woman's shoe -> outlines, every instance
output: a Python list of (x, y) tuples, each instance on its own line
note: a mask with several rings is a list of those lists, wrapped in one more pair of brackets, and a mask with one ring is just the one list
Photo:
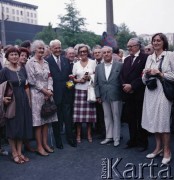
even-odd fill
[(79, 137), (76, 138), (77, 143), (81, 143), (81, 138)]
[(41, 156), (48, 156), (50, 155), (46, 152), (42, 152), (36, 151), (37, 154)]
[(29, 162), (29, 158), (25, 156), (22, 154), (18, 156), (21, 157), (19, 158), (25, 162)]
[(46, 149), (46, 147), (44, 148), (47, 153), (54, 153), (54, 149), (53, 149), (48, 146)]
[(25, 161), (21, 159), (19, 155), (15, 155), (17, 156), (12, 156), (12, 161), (17, 164), (23, 164)]
[(170, 156), (167, 158), (163, 158), (162, 160), (162, 164), (168, 164), (171, 160), (171, 153)]
[(146, 156), (146, 158), (150, 159), (154, 158), (158, 156), (162, 153), (163, 149), (162, 149), (159, 151), (155, 154), (156, 153), (151, 153)]
[(92, 143), (93, 139), (92, 141), (92, 138), (88, 138), (88, 142), (91, 143)]

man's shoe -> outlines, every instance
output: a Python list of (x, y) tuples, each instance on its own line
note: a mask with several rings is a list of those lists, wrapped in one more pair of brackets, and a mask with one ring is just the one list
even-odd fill
[(127, 146), (123, 149), (128, 149), (132, 148), (137, 147), (137, 144), (131, 143), (127, 144)]
[(115, 147), (119, 146), (119, 142), (117, 141), (114, 142), (114, 147)]
[(67, 142), (69, 143), (69, 145), (73, 147), (77, 147), (77, 144), (75, 140), (71, 140)]
[(143, 152), (147, 150), (149, 148), (146, 146), (142, 147), (138, 147), (137, 150), (139, 152)]
[(107, 144), (113, 142), (113, 139), (111, 138), (106, 138), (106, 139), (100, 142), (100, 144), (105, 145), (103, 144)]
[(63, 149), (64, 148), (63, 145), (64, 144), (60, 144), (55, 146), (59, 149)]

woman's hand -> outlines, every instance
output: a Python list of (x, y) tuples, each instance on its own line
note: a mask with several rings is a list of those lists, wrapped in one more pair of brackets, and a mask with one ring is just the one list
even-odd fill
[(53, 96), (53, 95), (52, 91), (44, 88), (43, 87), (42, 91), (45, 95), (49, 97)]
[(7, 105), (11, 103), (11, 97), (4, 97), (3, 100), (4, 104)]

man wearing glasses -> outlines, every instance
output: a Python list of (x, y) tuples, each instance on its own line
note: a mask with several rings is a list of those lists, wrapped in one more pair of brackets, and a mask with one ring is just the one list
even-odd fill
[(149, 55), (153, 54), (154, 50), (152, 44), (147, 44), (149, 45), (145, 46), (144, 50), (145, 54)]
[(141, 127), (141, 121), (142, 111), (143, 101), (145, 86), (144, 86), (141, 78), (143, 70), (145, 66), (147, 55), (142, 53), (141, 50), (141, 45), (140, 41), (136, 38), (133, 38), (129, 40), (127, 44), (127, 48), (129, 52), (129, 56), (125, 58), (122, 71), (121, 74), (122, 87), (123, 93), (123, 97), (124, 105), (122, 115), (122, 121), (128, 123), (129, 129), (130, 140), (127, 143), (126, 149), (127, 148), (138, 147), (139, 152), (140, 151), (144, 151), (146, 150), (148, 145), (147, 132), (143, 129)]

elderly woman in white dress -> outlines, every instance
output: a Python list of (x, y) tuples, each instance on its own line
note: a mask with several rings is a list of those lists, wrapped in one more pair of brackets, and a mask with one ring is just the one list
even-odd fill
[(51, 98), (53, 95), (53, 91), (52, 93), (53, 87), (53, 81), (50, 72), (48, 64), (48, 62), (44, 60), (43, 55), (44, 57), (45, 48), (45, 44), (43, 41), (39, 40), (35, 40), (32, 45), (32, 50), (34, 51), (35, 55), (27, 62), (26, 67), (28, 77), (28, 81), (30, 85), (31, 95), (32, 115), (33, 121), (33, 125), (35, 128), (35, 135), (37, 143), (37, 151), (39, 155), (46, 156), (49, 154), (47, 153), (52, 153), (53, 151), (54, 150), (49, 147), (47, 140), (48, 142), (48, 123), (51, 123), (55, 121), (58, 121), (57, 115), (56, 113), (50, 117), (46, 118), (41, 117), (41, 108), (44, 103), (45, 99)]
[[(153, 158), (159, 155), (163, 152), (163, 156), (162, 163), (165, 164), (169, 163), (171, 159), (170, 138), (170, 118), (171, 112), (172, 102), (167, 99), (164, 93), (162, 85), (159, 79), (160, 78), (156, 78), (157, 82), (157, 87), (153, 90), (151, 90), (146, 86), (144, 98), (143, 110), (142, 119), (142, 128), (143, 128), (152, 133), (155, 133), (156, 145), (155, 150), (151, 153), (146, 156), (148, 158)], [(147, 79), (149, 75), (157, 75), (157, 77), (164, 78), (169, 80), (174, 81), (174, 54), (168, 51), (168, 43), (167, 39), (165, 35), (161, 33), (156, 33), (152, 38), (152, 44), (154, 49), (154, 53), (148, 57), (143, 75), (142, 79), (145, 84)], [(159, 65), (163, 58), (162, 67), (162, 73), (159, 69)]]

